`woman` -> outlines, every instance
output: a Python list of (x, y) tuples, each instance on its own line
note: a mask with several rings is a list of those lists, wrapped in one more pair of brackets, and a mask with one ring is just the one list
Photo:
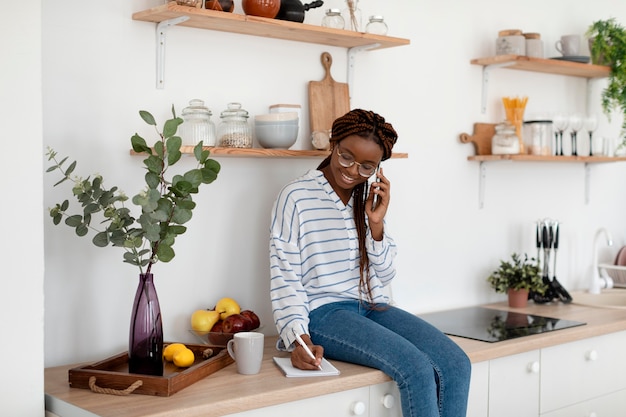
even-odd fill
[[(390, 305), (384, 289), (395, 276), (394, 260), (397, 248), (384, 229), (384, 218), (390, 203), (390, 182), (384, 174), (379, 162), (389, 159), (398, 136), (392, 126), (376, 113), (356, 109), (337, 119), (332, 125), (331, 153), (318, 167), (292, 182), (282, 189), (273, 208), (270, 235), (271, 297), (274, 318), (280, 336), (277, 348), (291, 351), (291, 363), (299, 369), (316, 370), (325, 354), (329, 358), (380, 369), (397, 382), (401, 395), (403, 417), (465, 416), (471, 366), (465, 353), (445, 335), (416, 316)], [(295, 334), (300, 335), (313, 353), (314, 359), (296, 342)], [(377, 181), (369, 184), (368, 179), (375, 174)]]

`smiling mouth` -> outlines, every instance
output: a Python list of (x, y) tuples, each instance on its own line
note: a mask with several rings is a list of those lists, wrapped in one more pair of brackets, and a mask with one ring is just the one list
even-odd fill
[(349, 176), (342, 172), (341, 171), (341, 175), (344, 180), (348, 183), (353, 183), (357, 181), (357, 179)]

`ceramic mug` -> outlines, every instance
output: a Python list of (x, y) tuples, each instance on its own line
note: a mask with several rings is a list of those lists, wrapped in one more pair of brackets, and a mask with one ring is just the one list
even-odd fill
[(240, 332), (234, 334), (233, 339), (229, 340), (227, 345), (227, 349), (231, 357), (235, 360), (238, 373), (246, 375), (259, 374), (263, 357), (264, 337), (263, 333), (253, 332)]
[(579, 35), (563, 35), (555, 44), (556, 49), (564, 56), (575, 56), (579, 55), (580, 49), (580, 44), (581, 40)]

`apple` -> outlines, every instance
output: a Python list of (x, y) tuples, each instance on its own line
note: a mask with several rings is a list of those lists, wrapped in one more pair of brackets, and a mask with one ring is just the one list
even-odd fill
[(261, 326), (260, 325), (260, 320), (258, 316), (251, 310), (245, 310), (240, 312), (240, 314), (246, 317), (251, 320), (252, 324), (251, 328), (249, 329), (252, 330), (256, 329)]
[(211, 332), (219, 332), (219, 333), (223, 332), (223, 322), (221, 319), (212, 327)]
[(216, 304), (215, 311), (219, 312), (222, 320), (226, 319), (228, 316), (240, 313), (240, 306), (236, 301), (231, 298), (226, 297), (219, 300)]
[(246, 317), (240, 314), (233, 314), (224, 319), (222, 327), (225, 333), (235, 333), (250, 330), (252, 325), (252, 321)]
[(191, 325), (193, 330), (200, 332), (209, 332), (215, 324), (220, 319), (220, 315), (217, 311), (211, 310), (196, 310), (191, 317)]

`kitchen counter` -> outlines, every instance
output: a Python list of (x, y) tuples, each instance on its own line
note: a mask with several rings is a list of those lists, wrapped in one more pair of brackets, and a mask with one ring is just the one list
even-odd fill
[[(45, 369), (46, 409), (60, 416), (114, 416), (123, 417), (146, 416), (154, 417), (177, 416), (201, 416), (206, 417), (219, 416), (296, 400), (382, 383), (390, 380), (383, 372), (373, 369), (338, 361), (332, 361), (342, 374), (338, 377), (286, 378), (273, 363), (272, 356), (286, 356), (275, 349), (276, 336), (266, 337), (264, 360), (259, 375), (246, 376), (237, 374), (235, 365), (231, 365), (186, 388), (170, 397), (159, 397), (144, 395), (133, 395), (122, 397), (92, 393), (86, 389), (70, 388), (68, 382), (68, 370), (80, 364), (60, 366)], [(626, 310), (596, 308), (577, 305), (535, 305), (531, 303), (527, 308), (519, 309), (508, 308), (504, 302), (485, 306), (487, 307), (584, 322), (587, 325), (494, 343), (490, 343), (456, 337), (451, 337), (466, 352), (473, 363), (484, 361), (610, 333), (626, 330)]]

